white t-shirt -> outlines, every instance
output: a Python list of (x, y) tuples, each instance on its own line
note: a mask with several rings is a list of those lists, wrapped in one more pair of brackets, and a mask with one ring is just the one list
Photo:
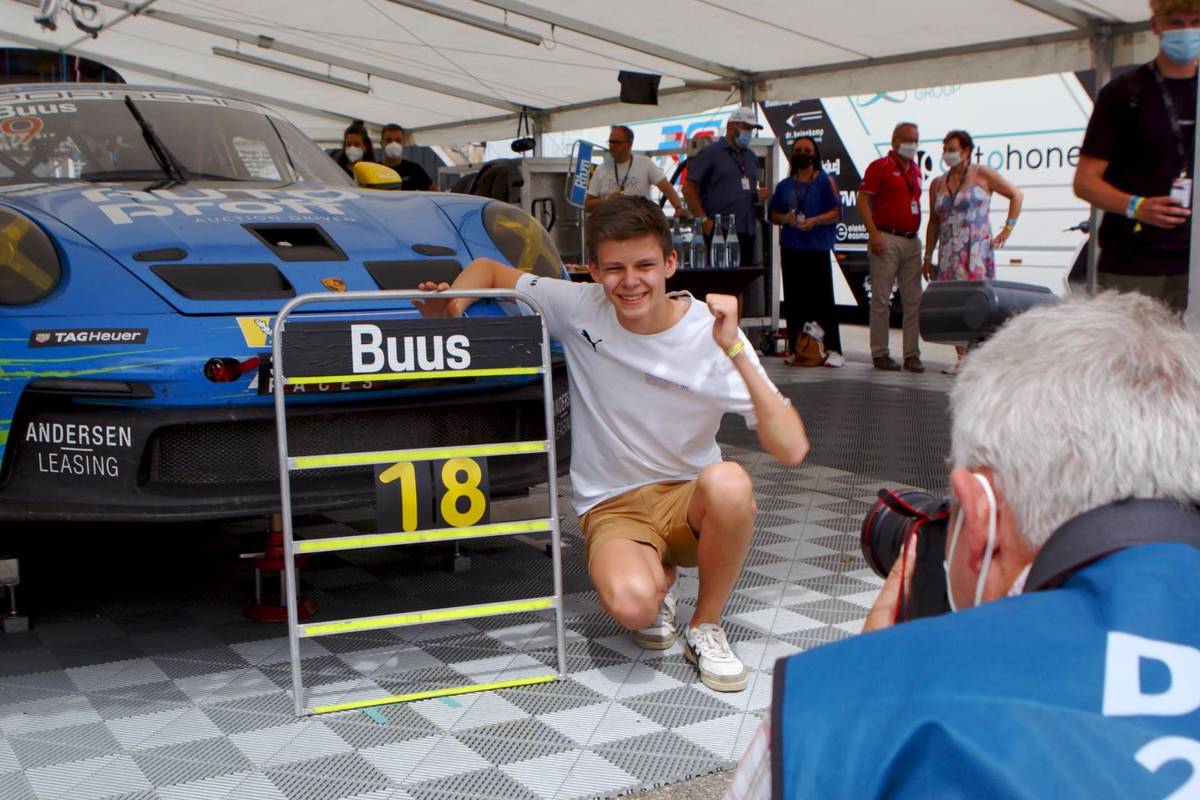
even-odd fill
[[(685, 292), (671, 295), (690, 303), (686, 314), (668, 330), (652, 335), (635, 334), (622, 327), (600, 284), (580, 283), (525, 274), (518, 280), (517, 289), (532, 296), (543, 307), (549, 331), (564, 347), (570, 378), (572, 441), (571, 477), (574, 509), (580, 515), (602, 501), (649, 483), (695, 479), (704, 468), (722, 459), (715, 437), (724, 413), (740, 413), (752, 429), (757, 421), (746, 383), (711, 335), (714, 318), (706, 305)], [(752, 347), (747, 343), (744, 353), (766, 379)]]
[(632, 154), (631, 161), (616, 166), (610, 157), (606, 157), (604, 161), (595, 171), (590, 181), (587, 194), (594, 197), (604, 197), (621, 188), (623, 195), (649, 197), (649, 189), (665, 178), (663, 171), (647, 156), (639, 154)]

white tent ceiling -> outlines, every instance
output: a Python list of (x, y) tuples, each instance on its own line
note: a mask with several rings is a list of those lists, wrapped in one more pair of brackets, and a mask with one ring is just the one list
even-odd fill
[[(313, 137), (334, 140), (351, 117), (376, 125), (395, 121), (417, 131), (415, 139), (429, 145), (512, 138), (517, 110), (533, 110), (543, 130), (564, 130), (703, 110), (751, 96), (763, 100), (850, 94), (1085, 69), (1091, 66), (1095, 31), (1112, 31), (1116, 64), (1149, 59), (1157, 45), (1147, 28), (1148, 0), (909, 0), (905, 2), (760, 0), (739, 5), (715, 0), (605, 0), (243, 0), (100, 0), (103, 28), (94, 39), (78, 30), (66, 12), (71, 0), (62, 0), (57, 31), (44, 30), (34, 20), (40, 0), (0, 0), (0, 45), (43, 48), (88, 57), (115, 68), (130, 82), (195, 86), (271, 103)], [(662, 74), (659, 106), (628, 105), (616, 102), (620, 69)], [(538, 45), (496, 31), (504, 28), (542, 39)], [(365, 91), (316, 79), (312, 73), (359, 85)], [(272, 67), (308, 72), (308, 77)]]

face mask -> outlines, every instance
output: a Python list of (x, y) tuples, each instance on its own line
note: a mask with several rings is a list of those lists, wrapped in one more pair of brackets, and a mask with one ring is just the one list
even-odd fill
[(1164, 31), (1161, 37), (1161, 50), (1172, 62), (1181, 65), (1189, 64), (1200, 56), (1200, 28), (1184, 28)]
[[(997, 515), (997, 505), (994, 493), (988, 479), (977, 473), (972, 473), (984, 490), (990, 504), (988, 536), (986, 547), (976, 587), (973, 606), (980, 605), (989, 568), (996, 537)], [(944, 566), (947, 594), (951, 611), (958, 611), (955, 602), (950, 579), (950, 567), (958, 541), (962, 526), (964, 515), (961, 507), (951, 537), (950, 544)]]
[(343, 151), (348, 161), (352, 163), (356, 163), (362, 159), (364, 154), (364, 149), (356, 146), (343, 147)]
[(793, 169), (806, 169), (814, 165), (814, 156), (807, 154), (797, 154), (793, 155), (791, 164)]
[(403, 145), (397, 142), (390, 142), (384, 146), (385, 155), (389, 158), (396, 160), (401, 159), (403, 152)]
[(752, 137), (752, 132), (748, 130), (743, 130), (736, 134), (735, 140), (739, 147), (745, 148), (750, 145)]
[(944, 152), (942, 158), (947, 167), (953, 168), (962, 162), (962, 156), (961, 152)]
[(907, 143), (902, 143), (896, 148), (896, 152), (903, 157), (911, 160), (916, 158), (918, 151), (918, 143), (905, 142)]

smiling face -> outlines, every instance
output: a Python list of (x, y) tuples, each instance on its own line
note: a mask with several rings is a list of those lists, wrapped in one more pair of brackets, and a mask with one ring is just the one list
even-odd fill
[(596, 259), (589, 263), (589, 270), (593, 280), (602, 285), (607, 298), (614, 307), (619, 323), (630, 332), (641, 334), (652, 334), (664, 331), (677, 321), (673, 303), (666, 293), (666, 281), (676, 270), (675, 252), (664, 257), (662, 241), (651, 233), (627, 239), (608, 239), (598, 243)]

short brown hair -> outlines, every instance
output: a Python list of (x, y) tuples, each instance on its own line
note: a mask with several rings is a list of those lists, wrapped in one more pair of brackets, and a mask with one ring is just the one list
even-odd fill
[(624, 196), (600, 203), (586, 218), (586, 243), (590, 259), (595, 261), (599, 244), (611, 240), (623, 241), (647, 235), (658, 238), (661, 242), (664, 259), (668, 258), (673, 249), (671, 229), (661, 209), (651, 201), (642, 196)]
[(1158, 15), (1162, 15), (1176, 13), (1200, 13), (1200, 0), (1150, 0), (1150, 7), (1153, 14)]
[(943, 145), (953, 140), (957, 142), (962, 149), (974, 149), (974, 144), (973, 139), (968, 132), (961, 130), (952, 130), (943, 138)]

